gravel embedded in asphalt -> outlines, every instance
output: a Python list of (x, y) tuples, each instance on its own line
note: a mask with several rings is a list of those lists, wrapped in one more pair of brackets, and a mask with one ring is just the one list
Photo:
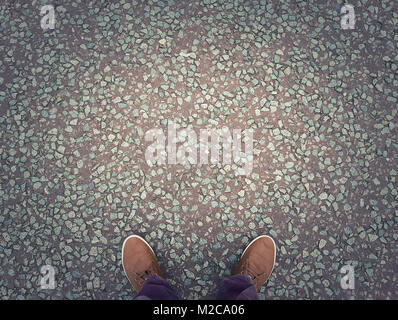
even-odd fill
[[(398, 144), (397, 5), (395, 1), (354, 1), (356, 22), (354, 30), (343, 30), (340, 26), (342, 1), (222, 1), (218, 0), (162, 1), (77, 1), (59, 2), (55, 8), (55, 29), (42, 30), (40, 25), (42, 1), (1, 3), (0, 78), (0, 229), (0, 299), (131, 299), (135, 293), (124, 274), (121, 264), (121, 245), (126, 236), (137, 232), (153, 247), (168, 281), (184, 299), (212, 298), (221, 279), (230, 274), (246, 245), (259, 234), (274, 236), (278, 249), (275, 269), (269, 281), (260, 291), (261, 299), (397, 299), (398, 214), (397, 177)], [(179, 129), (192, 128), (196, 133), (205, 128), (253, 129), (253, 170), (246, 176), (236, 176), (236, 164), (147, 165), (145, 154), (149, 144), (144, 138), (149, 129), (160, 128), (166, 133), (168, 121), (175, 121)], [(55, 268), (55, 290), (40, 290), (41, 268), (46, 264)], [(354, 266), (355, 289), (342, 290), (340, 269), (346, 265)]]

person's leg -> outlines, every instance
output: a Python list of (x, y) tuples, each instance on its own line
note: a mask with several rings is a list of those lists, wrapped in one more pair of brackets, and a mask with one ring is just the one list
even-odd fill
[(154, 275), (147, 279), (144, 283), (142, 288), (134, 299), (137, 300), (178, 300), (178, 297), (176, 293), (164, 279), (156, 275)]
[(234, 275), (226, 278), (222, 280), (219, 290), (217, 294), (217, 300), (258, 300), (258, 296), (256, 288), (253, 282), (250, 277), (245, 275), (241, 274), (239, 275)]
[(134, 299), (139, 300), (175, 300), (179, 298), (175, 292), (163, 278), (162, 272), (152, 249), (144, 239), (136, 235), (130, 236), (124, 241), (122, 251), (122, 263), (124, 271), (132, 286), (137, 290), (138, 294)]
[(238, 264), (232, 276), (224, 279), (220, 284), (220, 288), (217, 294), (217, 299), (228, 300), (253, 300), (258, 299), (257, 291), (263, 286), (268, 279), (274, 267), (276, 256), (276, 246), (274, 241), (271, 237), (263, 235), (255, 239), (246, 247)]

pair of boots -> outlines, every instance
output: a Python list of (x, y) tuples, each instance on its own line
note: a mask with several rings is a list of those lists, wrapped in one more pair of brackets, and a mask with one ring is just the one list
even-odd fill
[[(137, 235), (133, 235), (126, 238), (123, 244), (122, 253), (122, 262), (125, 273), (133, 287), (140, 293), (146, 281), (154, 283), (164, 282), (163, 275), (153, 250), (150, 246), (144, 239)], [(274, 267), (276, 255), (276, 246), (274, 241), (271, 237), (263, 235), (256, 238), (246, 247), (232, 275), (235, 276), (241, 275), (246, 276), (250, 284), (254, 285), (258, 292), (268, 279)]]

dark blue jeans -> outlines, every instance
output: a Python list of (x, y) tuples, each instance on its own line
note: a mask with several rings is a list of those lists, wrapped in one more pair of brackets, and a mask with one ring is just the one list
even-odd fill
[[(233, 275), (222, 280), (218, 293), (216, 298), (220, 300), (257, 300), (258, 296), (256, 288), (250, 277), (243, 275)], [(146, 280), (141, 290), (134, 299), (136, 300), (177, 300), (179, 299), (176, 293), (164, 279), (155, 275)]]

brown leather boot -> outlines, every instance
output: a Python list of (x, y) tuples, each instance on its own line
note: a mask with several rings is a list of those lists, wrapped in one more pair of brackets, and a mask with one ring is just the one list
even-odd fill
[(268, 279), (273, 269), (275, 263), (276, 255), (276, 246), (274, 240), (268, 236), (262, 235), (253, 240), (246, 248), (243, 253), (239, 262), (233, 274), (234, 275), (239, 274), (243, 274), (249, 276), (253, 281), (256, 286), (258, 292)]
[(125, 273), (133, 287), (138, 291), (140, 291), (146, 279), (153, 275), (157, 275), (163, 278), (162, 272), (152, 249), (144, 239), (137, 235), (131, 235), (125, 239), (122, 249), (122, 262)]

